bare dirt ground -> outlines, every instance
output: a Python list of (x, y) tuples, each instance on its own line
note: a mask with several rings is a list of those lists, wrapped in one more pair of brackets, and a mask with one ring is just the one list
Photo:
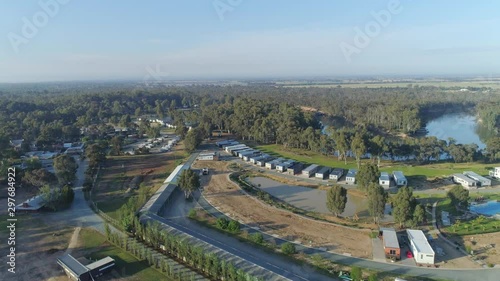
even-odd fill
[(292, 213), (269, 206), (243, 193), (240, 188), (229, 180), (228, 162), (220, 161), (196, 161), (192, 167), (199, 168), (207, 167), (211, 170), (209, 176), (203, 176), (201, 180), (207, 200), (224, 212), (236, 219), (240, 220), (249, 225), (259, 227), (263, 230), (289, 240), (294, 241), (299, 241), (305, 245), (317, 247), (323, 247), (333, 252), (365, 258), (371, 258), (372, 250), (371, 240), (368, 235), (369, 231), (357, 230), (311, 220), (300, 217)]
[(463, 238), (466, 245), (470, 245), (472, 249), (478, 257), (478, 258), (482, 260), (487, 264), (500, 265), (500, 235), (497, 231), (497, 233), (482, 234), (465, 236)]
[[(9, 276), (7, 270), (7, 263), (0, 263), (0, 269), (3, 277), (9, 277), (1, 280), (45, 280), (58, 281), (67, 280), (66, 276), (56, 262), (57, 257), (61, 256), (67, 248), (74, 229), (55, 222), (46, 221), (43, 214), (33, 214), (31, 215), (18, 215), (16, 229), (16, 271), (15, 275)], [(7, 244), (3, 242), (0, 246), (0, 250), (3, 254), (7, 252)], [(5, 234), (2, 228), (2, 237)]]

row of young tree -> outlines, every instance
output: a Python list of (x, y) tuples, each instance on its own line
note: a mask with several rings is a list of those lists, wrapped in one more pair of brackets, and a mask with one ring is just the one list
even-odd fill
[(213, 253), (207, 251), (200, 246), (193, 245), (181, 237), (173, 235), (161, 229), (161, 225), (157, 222), (149, 223), (141, 227), (140, 232), (136, 233), (135, 239), (131, 239), (127, 236), (118, 233), (111, 230), (108, 224), (105, 225), (105, 231), (107, 239), (114, 244), (128, 251), (141, 260), (146, 260), (148, 264), (160, 270), (171, 278), (176, 278), (179, 280), (196, 280), (196, 275), (192, 272), (188, 273), (184, 272), (166, 257), (168, 256), (209, 278), (212, 280), (255, 281), (262, 280), (234, 267), (233, 263), (225, 261)]

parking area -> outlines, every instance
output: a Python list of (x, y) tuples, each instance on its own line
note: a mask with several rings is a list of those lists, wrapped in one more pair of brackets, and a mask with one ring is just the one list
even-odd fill
[(123, 153), (126, 154), (134, 155), (136, 150), (142, 148), (148, 148), (150, 153), (160, 153), (170, 151), (173, 146), (178, 142), (179, 138), (175, 135), (162, 134), (161, 136), (157, 138), (139, 139), (134, 142), (124, 146)]

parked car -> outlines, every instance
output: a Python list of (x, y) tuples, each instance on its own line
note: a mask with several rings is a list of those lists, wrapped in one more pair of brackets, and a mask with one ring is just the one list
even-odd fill
[(413, 255), (411, 251), (409, 249), (406, 253), (406, 257), (409, 258), (413, 258)]

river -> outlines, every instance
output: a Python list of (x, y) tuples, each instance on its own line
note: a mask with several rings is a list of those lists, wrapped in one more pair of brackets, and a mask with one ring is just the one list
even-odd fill
[(479, 134), (480, 128), (475, 116), (464, 114), (456, 113), (454, 114), (446, 114), (428, 122), (426, 126), (427, 136), (434, 136), (440, 139), (448, 141), (448, 138), (452, 138), (456, 140), (456, 143), (463, 144), (477, 144), (480, 149), (484, 149), (486, 146)]

